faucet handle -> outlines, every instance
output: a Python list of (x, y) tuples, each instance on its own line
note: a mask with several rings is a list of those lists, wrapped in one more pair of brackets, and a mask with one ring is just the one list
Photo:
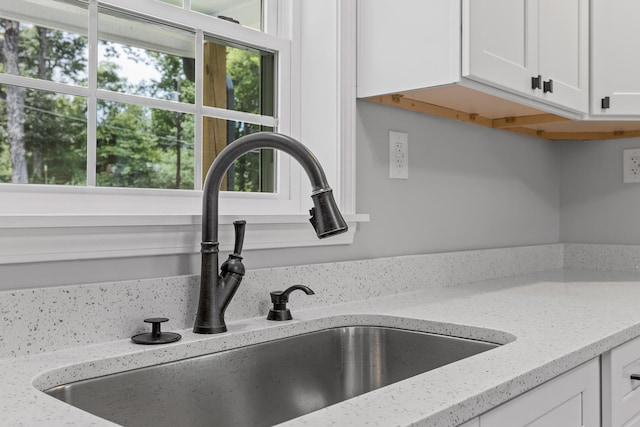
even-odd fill
[(241, 254), (244, 238), (245, 233), (246, 221), (244, 220), (237, 220), (233, 222), (235, 233), (235, 240), (234, 249), (233, 253), (238, 256)]
[(235, 230), (235, 240), (234, 251), (229, 256), (227, 260), (221, 265), (221, 273), (224, 278), (229, 273), (234, 273), (243, 276), (245, 273), (245, 268), (242, 262), (242, 258), (241, 254), (244, 238), (246, 222), (245, 220), (237, 220), (233, 222)]
[(308, 295), (312, 295), (316, 293), (308, 287), (303, 285), (294, 285), (283, 291), (276, 291), (270, 292), (271, 300), (273, 304), (273, 308), (269, 312), (267, 318), (268, 320), (283, 321), (292, 319), (291, 311), (287, 308), (288, 298), (291, 293), (296, 290), (300, 290), (304, 292)]

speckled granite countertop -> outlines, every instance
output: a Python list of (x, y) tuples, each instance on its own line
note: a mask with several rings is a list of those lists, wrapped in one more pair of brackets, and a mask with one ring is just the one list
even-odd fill
[(287, 422), (286, 426), (337, 426), (356, 425), (385, 426), (396, 425), (455, 426), (482, 413), (631, 339), (640, 335), (640, 313), (635, 302), (640, 299), (640, 275), (636, 273), (556, 270), (384, 297), (320, 308), (294, 310), (296, 321), (276, 323), (257, 318), (229, 322), (229, 333), (209, 337), (182, 330), (183, 340), (174, 344), (150, 347), (138, 346), (124, 340), (1, 360), (0, 369), (3, 386), (0, 390), (0, 424), (15, 426), (105, 426), (113, 424), (72, 407), (38, 391), (62, 383), (222, 350), (330, 327), (354, 324), (387, 325), (504, 343), (500, 347), (357, 397)]

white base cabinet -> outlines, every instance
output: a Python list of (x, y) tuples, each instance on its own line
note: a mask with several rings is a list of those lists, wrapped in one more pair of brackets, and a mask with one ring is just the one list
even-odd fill
[(602, 397), (603, 427), (640, 427), (640, 380), (631, 379), (635, 375), (640, 375), (640, 338), (636, 338), (602, 355)]
[(466, 423), (460, 427), (600, 427), (600, 359), (596, 358), (505, 403), (473, 420)]

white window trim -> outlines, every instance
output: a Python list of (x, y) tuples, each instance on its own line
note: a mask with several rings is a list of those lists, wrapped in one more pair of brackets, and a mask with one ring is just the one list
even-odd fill
[[(3, 216), (0, 220), (0, 265), (42, 262), (166, 255), (194, 254), (200, 251), (201, 215), (69, 215), (63, 216), (31, 215), (27, 216)], [(352, 243), (357, 223), (368, 220), (367, 215), (344, 215), (350, 227), (348, 232), (329, 239), (318, 240), (308, 221), (308, 215), (242, 215), (248, 224), (244, 245), (244, 252), (259, 249), (336, 245)], [(234, 240), (232, 223), (240, 216), (221, 215), (220, 220), (220, 247), (222, 251), (231, 251)]]
[[(0, 246), (0, 264), (194, 253), (199, 252), (202, 191), (119, 189), (112, 188), (5, 185), (0, 190)], [(369, 221), (368, 215), (355, 215), (355, 0), (334, 0), (323, 5), (334, 8), (339, 36), (336, 48), (337, 65), (333, 71), (337, 84), (333, 97), (336, 125), (333, 131), (337, 142), (336, 157), (327, 159), (336, 169), (334, 177), (328, 176), (342, 211), (350, 227), (349, 233), (328, 239), (318, 240), (308, 222), (306, 211), (311, 204), (306, 177), (297, 165), (292, 163), (286, 201), (273, 194), (252, 194), (252, 200), (241, 194), (223, 194), (220, 203), (220, 238), (222, 251), (229, 249), (232, 241), (232, 221), (241, 217), (248, 220), (245, 250), (257, 249), (352, 244), (357, 223)], [(296, 93), (300, 89), (301, 47), (294, 39), (293, 45), (280, 49), (291, 57), (291, 70), (279, 70), (279, 88), (287, 88), (281, 95), (278, 118), (288, 117), (279, 130), (298, 138), (305, 132), (301, 127), (300, 106), (304, 104)], [(184, 11), (164, 3), (132, 2), (128, 0), (109, 0), (102, 3), (146, 14), (156, 15), (158, 11), (166, 9), (180, 18)], [(216, 19), (225, 30), (251, 40), (263, 37), (263, 33)], [(278, 6), (293, 16), (299, 12), (300, 1), (276, 0)], [(280, 21), (277, 27), (280, 34), (292, 33), (298, 37), (302, 28), (299, 21), (290, 29)], [(1, 76), (0, 82), (12, 84), (24, 78), (14, 76)], [(287, 164), (289, 156), (283, 155), (279, 164)], [(50, 83), (64, 93), (61, 83)], [(164, 109), (172, 101), (159, 101)], [(274, 0), (268, 2), (271, 11)], [(123, 97), (130, 101), (131, 94)], [(224, 111), (231, 116), (237, 113)]]

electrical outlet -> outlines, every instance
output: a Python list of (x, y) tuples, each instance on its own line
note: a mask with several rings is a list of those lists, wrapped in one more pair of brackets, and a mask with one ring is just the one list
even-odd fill
[(389, 177), (393, 179), (408, 179), (408, 134), (403, 132), (389, 131)]
[(624, 171), (623, 175), (624, 183), (640, 183), (640, 149), (627, 149), (623, 151), (623, 165)]

